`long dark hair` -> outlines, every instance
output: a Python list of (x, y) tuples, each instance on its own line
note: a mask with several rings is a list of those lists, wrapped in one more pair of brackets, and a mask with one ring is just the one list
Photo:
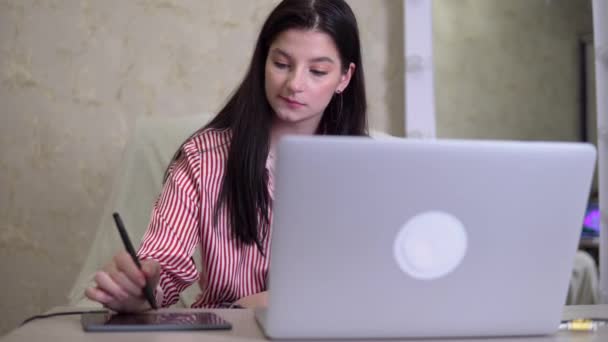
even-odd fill
[(269, 15), (260, 32), (248, 70), (242, 82), (223, 108), (207, 125), (194, 134), (209, 128), (230, 130), (232, 134), (224, 177), (216, 207), (215, 218), (216, 223), (221, 207), (226, 206), (233, 235), (242, 244), (255, 244), (262, 251), (262, 241), (268, 232), (269, 223), (270, 196), (268, 192), (268, 175), (265, 167), (269, 151), (271, 123), (274, 113), (265, 95), (265, 65), (270, 46), (276, 37), (285, 30), (292, 29), (316, 30), (327, 34), (333, 39), (341, 59), (342, 71), (346, 72), (351, 62), (356, 66), (349, 84), (341, 94), (335, 94), (325, 109), (317, 134), (338, 135), (367, 135), (366, 98), (359, 35), (356, 19), (349, 5), (344, 0), (283, 0)]

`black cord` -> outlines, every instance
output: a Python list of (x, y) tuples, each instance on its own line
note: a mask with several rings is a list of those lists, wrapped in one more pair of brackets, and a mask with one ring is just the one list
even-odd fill
[(39, 319), (43, 319), (57, 316), (74, 315), (79, 315), (93, 313), (107, 313), (110, 311), (106, 310), (93, 310), (89, 311), (73, 311), (61, 312), (39, 315), (33, 316), (29, 318), (28, 318), (21, 323), (20, 326), (22, 326), (34, 320)]

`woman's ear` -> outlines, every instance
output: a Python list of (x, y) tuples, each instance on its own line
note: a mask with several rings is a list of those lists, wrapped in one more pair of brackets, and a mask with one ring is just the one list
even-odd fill
[(336, 93), (342, 93), (346, 88), (349, 84), (356, 67), (354, 63), (350, 63), (346, 72), (342, 73), (340, 81), (337, 88), (336, 89)]

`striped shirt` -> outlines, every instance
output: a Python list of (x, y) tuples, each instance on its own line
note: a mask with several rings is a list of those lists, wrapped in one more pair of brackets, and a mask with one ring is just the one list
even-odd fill
[[(206, 129), (192, 137), (183, 145), (180, 157), (169, 167), (169, 174), (162, 191), (153, 208), (151, 219), (138, 253), (140, 258), (157, 260), (161, 266), (159, 284), (156, 290), (157, 302), (164, 308), (177, 302), (180, 293), (196, 281), (202, 291), (191, 307), (219, 307), (221, 303), (232, 302), (246, 296), (265, 291), (269, 261), (264, 255), (269, 256), (270, 240), (270, 233), (262, 241), (263, 256), (255, 245), (244, 245), (237, 242), (233, 237), (226, 210), (223, 205), (219, 213), (217, 224), (214, 224), (214, 215), (222, 181), (231, 137), (230, 130)], [(273, 197), (273, 157), (269, 157), (266, 167), (269, 174), (269, 194)], [(193, 259), (194, 249), (200, 245), (201, 257), (201, 269), (199, 274)]]

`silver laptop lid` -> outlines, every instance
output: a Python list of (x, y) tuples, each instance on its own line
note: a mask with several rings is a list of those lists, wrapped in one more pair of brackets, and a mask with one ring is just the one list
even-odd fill
[(546, 334), (556, 331), (566, 295), (595, 163), (595, 149), (589, 144), (485, 141), (466, 141), (374, 140), (365, 138), (314, 137), (288, 137), (281, 142), (278, 154), (269, 283), (270, 296), (265, 331), (268, 336), (279, 338), (360, 338), (484, 336)]

